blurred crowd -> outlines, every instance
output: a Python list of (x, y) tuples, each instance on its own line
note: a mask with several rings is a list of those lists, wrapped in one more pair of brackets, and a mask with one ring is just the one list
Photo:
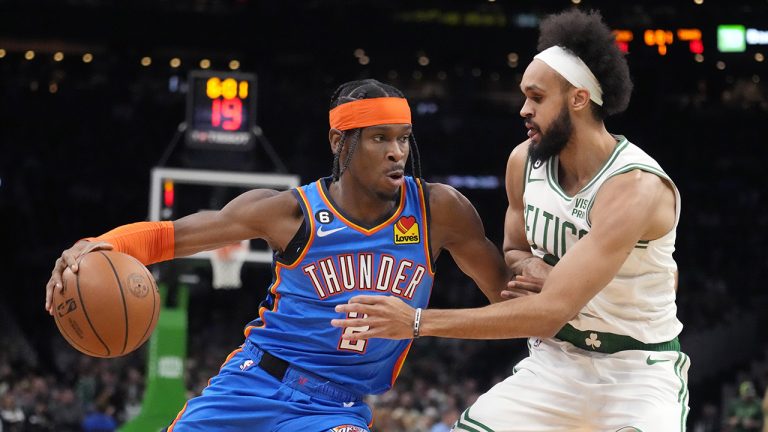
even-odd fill
[(101, 432), (114, 431), (120, 424), (136, 415), (140, 410), (144, 387), (143, 365), (134, 358), (103, 360), (72, 353), (69, 349), (62, 346), (59, 366), (47, 363), (32, 368), (25, 364), (25, 358), (10, 359), (0, 353), (0, 416), (3, 432)]
[[(25, 365), (24, 359), (0, 355), (0, 432), (109, 432), (139, 414), (145, 384), (144, 367), (145, 354), (143, 350), (125, 357), (114, 359), (96, 359), (76, 353), (62, 341), (57, 341), (57, 355), (52, 363), (41, 363), (35, 368)], [(500, 342), (466, 342), (455, 340), (422, 339), (415, 343), (400, 377), (391, 391), (365, 400), (374, 410), (374, 432), (448, 432), (462, 411), (490, 386), (504, 379), (522, 354), (519, 346), (510, 347)], [(729, 377), (722, 384), (720, 401), (705, 402), (692, 400), (691, 404), (701, 404), (700, 415), (688, 423), (690, 432), (768, 432), (768, 416), (768, 356), (754, 360), (749, 367)], [(216, 372), (230, 347), (210, 343), (207, 350), (195, 352), (187, 360), (186, 377), (189, 398), (199, 394)], [(476, 363), (470, 359), (484, 357), (497, 366), (492, 374), (483, 362)]]

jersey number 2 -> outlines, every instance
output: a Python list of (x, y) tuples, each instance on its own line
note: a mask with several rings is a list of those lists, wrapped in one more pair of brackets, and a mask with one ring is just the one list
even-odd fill
[[(365, 348), (367, 344), (367, 340), (362, 339), (356, 341), (352, 341), (344, 339), (340, 339), (339, 349), (357, 352), (361, 353), (365, 351)], [(343, 335), (350, 335), (361, 332), (369, 330), (369, 326), (363, 326), (359, 327), (349, 327), (345, 328)], [(349, 312), (348, 318), (358, 318), (358, 312)], [(367, 318), (367, 315), (363, 313), (363, 318)]]

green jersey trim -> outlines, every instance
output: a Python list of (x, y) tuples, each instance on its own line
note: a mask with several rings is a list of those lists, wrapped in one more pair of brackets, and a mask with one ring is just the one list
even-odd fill
[(530, 180), (530, 156), (527, 156), (525, 162), (523, 177), (523, 195), (524, 195), (526, 188), (527, 184)]
[(494, 432), (493, 429), (470, 417), (469, 414), (471, 407), (466, 409), (458, 421), (458, 426), (466, 430), (474, 432), (474, 431), (481, 432)]
[[(671, 179), (664, 171), (652, 166), (640, 163), (631, 163), (620, 168), (609, 175), (606, 179), (607, 180), (617, 175), (623, 174), (636, 169), (654, 174), (670, 182), (671, 182)], [(593, 205), (596, 200), (592, 199), (590, 202), (586, 211), (586, 215), (585, 220), (588, 226), (591, 228), (591, 221), (590, 216)]]
[(603, 165), (596, 175), (591, 179), (589, 183), (585, 186), (573, 196), (568, 196), (562, 189), (559, 183), (556, 179), (555, 157), (549, 159), (546, 170), (548, 182), (552, 189), (565, 200), (569, 202), (576, 196), (589, 189), (603, 174), (611, 165), (622, 151), (626, 148), (629, 142), (624, 136), (617, 136), (620, 140), (615, 147), (610, 157)]

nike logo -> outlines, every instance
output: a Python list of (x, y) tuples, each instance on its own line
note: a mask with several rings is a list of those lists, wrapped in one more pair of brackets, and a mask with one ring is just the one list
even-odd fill
[(324, 237), (347, 228), (348, 227), (344, 226), (337, 228), (324, 231), (322, 226), (321, 226), (317, 229), (317, 233), (318, 237)]
[(656, 359), (652, 359), (650, 355), (649, 355), (646, 360), (647, 365), (652, 365), (657, 363), (666, 362), (670, 361), (671, 360)]
[(343, 402), (343, 406), (346, 407), (351, 407), (353, 406), (355, 402), (354, 401), (352, 402)]

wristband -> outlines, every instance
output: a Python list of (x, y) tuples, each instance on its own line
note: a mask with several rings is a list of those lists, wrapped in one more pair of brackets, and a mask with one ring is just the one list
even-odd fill
[(422, 308), (416, 308), (413, 326), (413, 338), (415, 339), (419, 337), (420, 327), (420, 322), (422, 310)]
[(142, 264), (147, 265), (173, 259), (175, 255), (175, 235), (174, 226), (171, 221), (163, 221), (159, 222), (141, 222), (120, 226), (96, 238), (84, 238), (88, 241), (103, 241), (112, 244), (116, 252), (126, 253), (138, 259)]

